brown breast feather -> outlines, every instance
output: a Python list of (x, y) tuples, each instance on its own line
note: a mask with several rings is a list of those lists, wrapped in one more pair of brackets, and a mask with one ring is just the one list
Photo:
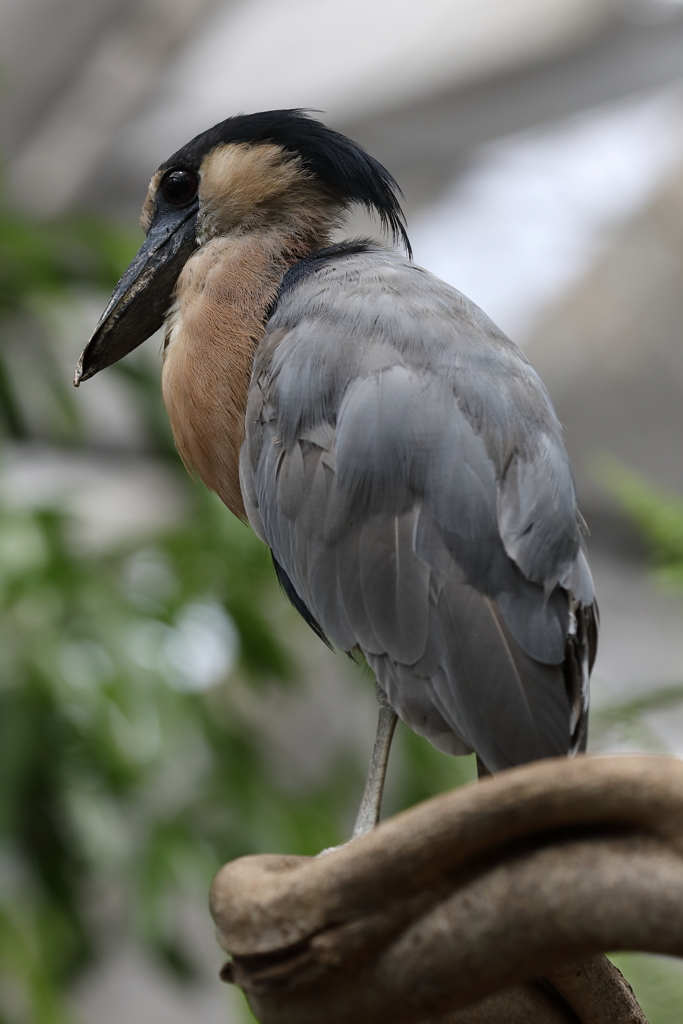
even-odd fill
[(176, 300), (168, 318), (161, 385), (177, 448), (188, 470), (200, 477), (211, 490), (215, 491), (236, 516), (246, 519), (238, 475), (239, 452), (244, 436), (244, 420), (254, 351), (264, 332), (264, 320), (287, 266), (282, 256), (262, 238), (247, 236), (213, 238), (192, 256), (181, 273), (176, 290)]

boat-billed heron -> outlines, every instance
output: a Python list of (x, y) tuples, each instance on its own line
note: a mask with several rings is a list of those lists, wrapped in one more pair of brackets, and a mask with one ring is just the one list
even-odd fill
[[(474, 752), (490, 773), (536, 759), (572, 754), (586, 745), (589, 676), (596, 649), (597, 614), (573, 480), (558, 421), (542, 383), (523, 354), (472, 301), (413, 263), (397, 184), (388, 171), (356, 144), (300, 110), (280, 110), (228, 118), (182, 147), (153, 174), (141, 216), (147, 238), (119, 283), (77, 366), (76, 385), (124, 356), (164, 325), (162, 391), (182, 461), (269, 545), (283, 590), (316, 633), (347, 652), (359, 648), (376, 674), (381, 723), (355, 834), (368, 831), (378, 820), (383, 774), (396, 715), (441, 750), (454, 754)], [(330, 242), (354, 204), (375, 214), (407, 256), (375, 240)]]

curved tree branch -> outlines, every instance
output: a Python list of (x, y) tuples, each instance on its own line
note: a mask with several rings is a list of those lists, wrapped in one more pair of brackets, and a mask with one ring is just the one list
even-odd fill
[[(645, 757), (584, 758), (536, 762), (430, 800), (380, 825), (374, 832), (321, 858), (264, 856), (243, 858), (224, 867), (214, 882), (211, 903), (221, 945), (233, 956), (224, 976), (243, 987), (258, 1018), (266, 1024), (385, 1024), (438, 1024), (542, 1024), (642, 1024), (645, 1020), (627, 984), (605, 958), (593, 955), (607, 949), (635, 949), (683, 955), (683, 763), (672, 759)], [(541, 974), (547, 981), (529, 983)]]

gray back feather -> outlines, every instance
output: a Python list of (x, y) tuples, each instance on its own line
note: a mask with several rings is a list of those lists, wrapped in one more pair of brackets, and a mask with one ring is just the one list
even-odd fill
[(321, 267), (285, 294), (272, 316), (254, 363), (241, 465), (242, 485), (248, 516), (328, 635), (344, 650), (359, 645), (374, 666), (394, 705), (413, 727), (444, 747), (474, 747), (491, 768), (569, 750), (574, 695), (564, 670), (576, 603), (589, 608), (595, 599), (578, 527), (574, 486), (559, 426), (543, 385), (521, 352), (465, 296), (393, 253), (381, 250), (351, 254)]

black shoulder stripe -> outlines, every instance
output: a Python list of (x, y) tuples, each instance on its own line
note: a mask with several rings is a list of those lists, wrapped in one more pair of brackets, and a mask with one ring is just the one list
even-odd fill
[(353, 239), (329, 246), (311, 254), (293, 265), (286, 273), (283, 278), (275, 300), (269, 314), (271, 316), (282, 297), (318, 270), (341, 258), (378, 249), (377, 243), (369, 239)]
[(325, 633), (299, 596), (287, 574), (277, 561), (271, 551), (272, 558), (277, 577), (283, 591), (290, 602), (308, 625), (325, 644), (333, 651), (333, 647)]

